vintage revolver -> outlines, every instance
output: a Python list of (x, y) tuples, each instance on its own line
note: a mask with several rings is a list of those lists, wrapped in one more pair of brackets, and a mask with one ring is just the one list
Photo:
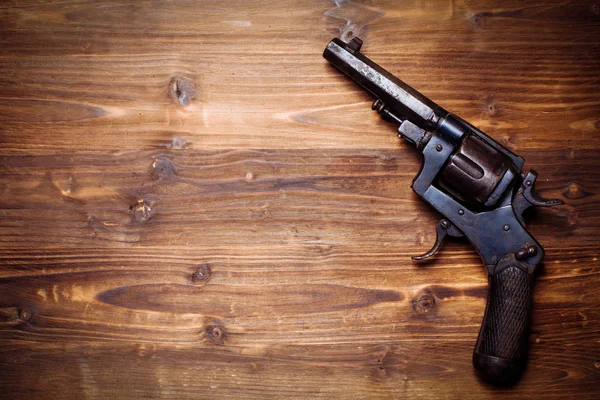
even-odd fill
[(377, 98), (372, 107), (386, 120), (398, 125), (398, 135), (412, 144), (423, 153), (423, 164), (412, 184), (412, 190), (444, 216), (436, 227), (437, 238), (433, 248), (424, 254), (413, 258), (420, 261), (435, 254), (446, 236), (468, 238), (486, 264), (489, 285), (486, 310), (473, 355), (473, 364), (479, 375), (488, 382), (498, 384), (512, 384), (518, 380), (525, 366), (530, 318), (533, 274), (544, 255), (543, 247), (526, 231), (522, 213), (531, 206), (551, 206), (563, 203), (559, 200), (544, 200), (533, 189), (538, 174), (533, 170), (522, 174), (523, 159), (508, 150), (479, 130), (458, 117), (446, 111), (360, 53), (362, 41), (355, 36), (348, 44), (335, 37), (326, 47), (323, 57)]

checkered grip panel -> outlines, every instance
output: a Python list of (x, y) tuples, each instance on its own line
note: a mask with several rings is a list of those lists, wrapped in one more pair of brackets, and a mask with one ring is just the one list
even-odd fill
[(519, 359), (526, 354), (528, 326), (530, 317), (530, 301), (532, 281), (527, 272), (515, 265), (511, 265), (490, 277), (490, 291), (488, 308), (483, 325), (479, 346), (479, 353), (507, 359)]

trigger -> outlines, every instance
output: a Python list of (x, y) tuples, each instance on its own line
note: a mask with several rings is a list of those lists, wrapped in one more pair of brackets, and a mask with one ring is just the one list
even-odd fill
[(420, 261), (430, 257), (434, 255), (439, 249), (443, 241), (447, 235), (454, 237), (460, 237), (464, 236), (451, 222), (443, 218), (436, 226), (436, 239), (435, 243), (431, 249), (422, 255), (410, 257), (414, 260)]

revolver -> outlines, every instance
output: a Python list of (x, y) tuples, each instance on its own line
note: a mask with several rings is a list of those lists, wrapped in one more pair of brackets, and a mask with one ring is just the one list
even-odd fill
[(562, 204), (562, 200), (546, 200), (539, 196), (534, 189), (537, 176), (536, 171), (522, 172), (524, 159), (516, 155), (475, 127), (441, 107), (360, 53), (362, 40), (355, 36), (348, 44), (335, 37), (325, 48), (323, 55), (332, 65), (352, 79), (376, 98), (372, 107), (382, 118), (398, 126), (398, 136), (416, 147), (423, 155), (421, 168), (411, 185), (414, 192), (443, 216), (436, 227), (436, 240), (431, 250), (412, 259), (422, 260), (432, 256), (439, 248), (445, 237), (466, 237), (474, 247), (484, 262), (488, 276), (487, 305), (472, 359), (474, 367), (480, 377), (491, 384), (508, 385), (518, 382), (526, 364), (533, 280), (534, 272), (544, 256), (544, 249), (525, 229), (523, 212), (531, 206), (551, 206)]

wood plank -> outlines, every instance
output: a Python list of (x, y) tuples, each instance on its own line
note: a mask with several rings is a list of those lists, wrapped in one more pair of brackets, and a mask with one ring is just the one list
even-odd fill
[[(281, 2), (246, 12), (247, 3), (223, 7), (220, 3), (208, 4), (194, 14), (194, 3), (181, 3), (177, 8), (164, 4), (94, 4), (73, 2), (4, 9), (3, 64), (8, 80), (0, 102), (7, 114), (0, 114), (4, 128), (3, 141), (8, 149), (62, 148), (135, 150), (148, 149), (178, 141), (195, 148), (304, 148), (391, 147), (394, 142), (388, 128), (368, 109), (369, 97), (333, 70), (320, 56), (325, 44), (345, 20), (323, 16), (333, 8), (329, 2), (310, 4)], [(384, 15), (371, 29), (367, 24), (362, 31), (369, 56), (432, 98), (483, 129), (514, 150), (536, 147), (535, 143), (547, 137), (549, 126), (555, 138), (548, 145), (557, 148), (598, 148), (598, 71), (600, 56), (594, 31), (598, 17), (587, 5), (526, 6), (510, 4), (490, 12), (473, 12), (482, 5), (475, 3), (452, 9), (447, 5), (414, 9), (388, 2), (377, 9)], [(182, 106), (171, 91), (174, 78), (196, 93), (186, 106)], [(356, 4), (332, 15), (361, 15)], [(227, 20), (230, 7), (239, 9), (241, 19)], [(446, 32), (452, 32), (452, 47)]]
[[(16, 380), (29, 373), (32, 366), (51, 368), (58, 364), (62, 365), (50, 387), (32, 378), (26, 390), (21, 390), (23, 395), (35, 394), (44, 397), (59, 396), (67, 398), (85, 398), (170, 397), (193, 398), (218, 395), (235, 398), (338, 398), (349, 399), (358, 397), (379, 398), (401, 397), (432, 398), (432, 388), (450, 388), (447, 397), (453, 397), (462, 388), (470, 388), (460, 392), (460, 397), (469, 399), (497, 397), (499, 392), (488, 386), (472, 386), (474, 376), (460, 372), (470, 367), (470, 346), (426, 343), (365, 345), (349, 344), (302, 346), (260, 346), (242, 350), (231, 346), (215, 346), (210, 349), (199, 348), (195, 345), (166, 348), (161, 345), (140, 344), (103, 346), (75, 345), (66, 347), (54, 344), (39, 346), (41, 354), (33, 353), (16, 342), (11, 342), (10, 356), (17, 361), (15, 369), (7, 373), (7, 380)], [(545, 359), (533, 352), (530, 368), (547, 381), (569, 381), (558, 384), (532, 384), (506, 389), (500, 392), (502, 398), (536, 397), (541, 390), (547, 398), (564, 398), (565, 391), (581, 392), (582, 398), (593, 398), (595, 387), (590, 382), (595, 374), (589, 360), (584, 354), (565, 357), (560, 348), (545, 350)], [(420, 355), (415, 358), (406, 355), (405, 349), (418, 349)], [(105, 368), (106, 364), (119, 366), (115, 368)]]
[[(4, 210), (2, 241), (8, 246), (17, 244), (33, 246), (46, 245), (73, 246), (88, 245), (172, 245), (181, 246), (251, 244), (262, 246), (279, 244), (368, 245), (376, 247), (426, 246), (433, 241), (435, 216), (410, 190), (410, 183), (418, 168), (418, 159), (408, 146), (394, 150), (316, 151), (309, 150), (277, 151), (229, 151), (209, 152), (165, 149), (159, 152), (133, 152), (69, 154), (60, 153), (42, 156), (7, 156), (1, 159), (5, 178), (2, 202)], [(567, 200), (569, 205), (560, 209), (538, 210), (540, 224), (531, 224), (532, 231), (541, 240), (572, 248), (595, 245), (598, 241), (598, 173), (594, 161), (596, 152), (580, 151), (578, 159), (571, 161), (574, 171), (561, 171), (560, 164), (570, 154), (563, 150), (522, 153), (548, 182), (539, 182), (539, 190), (547, 197), (557, 196)], [(575, 235), (555, 238), (556, 232), (570, 231)], [(34, 233), (29, 228), (34, 222), (37, 228)]]

